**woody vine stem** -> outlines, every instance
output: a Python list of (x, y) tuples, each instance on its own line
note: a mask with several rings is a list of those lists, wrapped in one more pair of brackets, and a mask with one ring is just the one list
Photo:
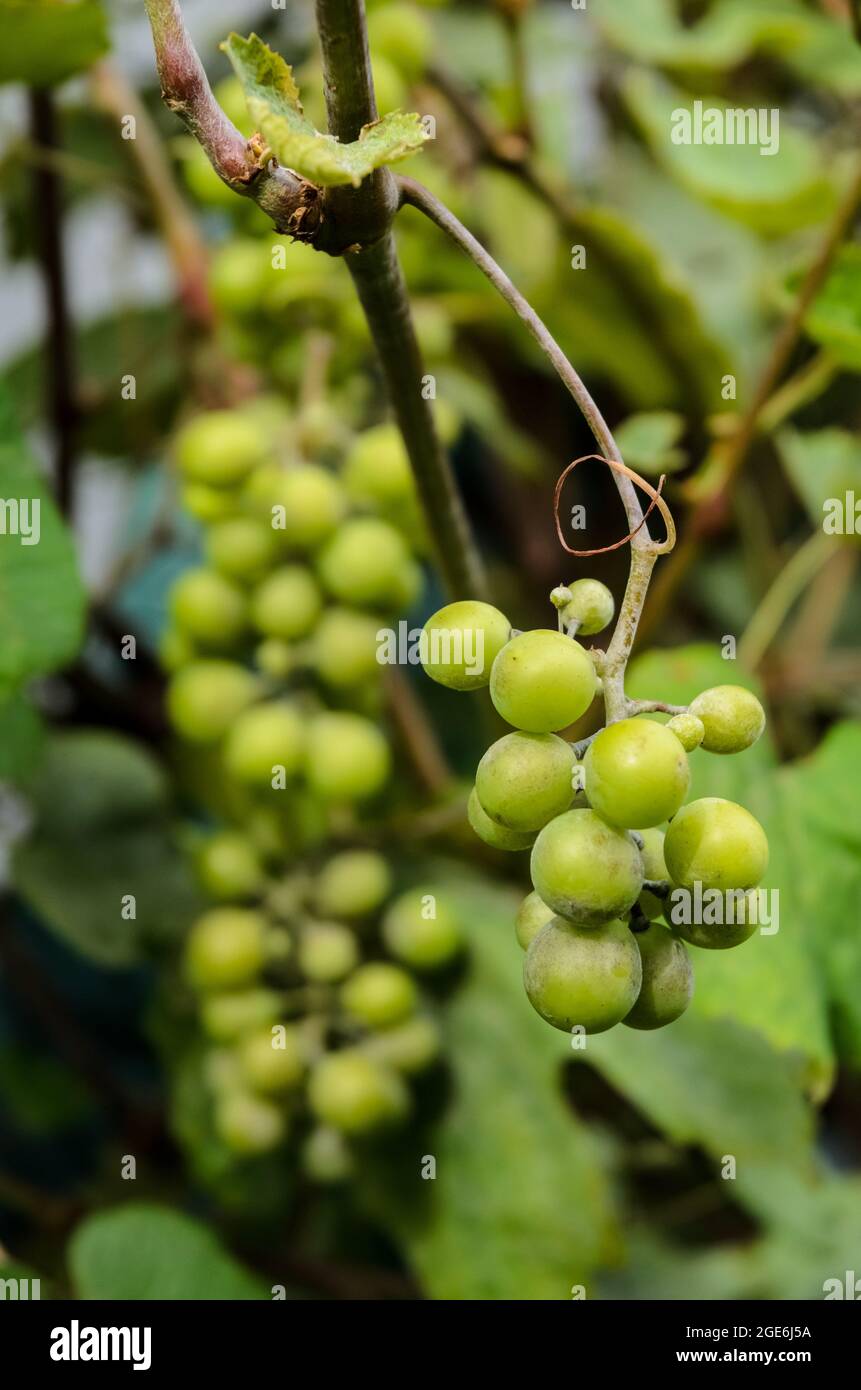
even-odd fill
[[(177, 0), (144, 0), (151, 27), (164, 100), (204, 148), (216, 173), (237, 193), (252, 198), (272, 220), (277, 231), (314, 245), (319, 251), (345, 257), (372, 334), (430, 528), (440, 572), (452, 597), (485, 597), (485, 576), (447, 457), (438, 439), (429, 402), (422, 395), (423, 368), (392, 230), (393, 219), (403, 205), (412, 206), (436, 224), (471, 258), (526, 326), (577, 403), (605, 458), (621, 462), (621, 456), (603, 415), (582, 380), (539, 317), (478, 240), (427, 189), (412, 179), (394, 177), (388, 167), (375, 170), (356, 188), (341, 186), (321, 189), (270, 159), (257, 135), (246, 141), (218, 105), (184, 24)], [(343, 143), (357, 139), (362, 127), (378, 119), (369, 56), (363, 0), (316, 0), (316, 15), (322, 54), (329, 132)], [(630, 474), (612, 470), (631, 530), (629, 579), (607, 652), (594, 652), (603, 684), (607, 723), (663, 705), (629, 700), (624, 691), (625, 672), (657, 556), (673, 547), (674, 533), (668, 511), (662, 506), (668, 533), (663, 543), (652, 539)]]

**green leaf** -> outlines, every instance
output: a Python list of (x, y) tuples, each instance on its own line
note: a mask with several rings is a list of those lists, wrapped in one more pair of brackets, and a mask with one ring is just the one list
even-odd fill
[(334, 136), (318, 132), (304, 115), (291, 68), (254, 33), (247, 40), (234, 33), (222, 46), (243, 86), (250, 115), (279, 162), (315, 184), (326, 186), (349, 184), (356, 186), (373, 170), (406, 157), (419, 149), (428, 137), (418, 115), (396, 111), (388, 113), (380, 120), (363, 127), (357, 140), (342, 145)]
[(621, 452), (621, 456), (630, 467), (639, 472), (652, 476), (677, 471), (685, 466), (687, 459), (685, 451), (675, 447), (682, 435), (685, 423), (683, 417), (676, 413), (667, 411), (637, 413), (629, 417), (616, 429), (614, 436)]
[[(822, 174), (823, 159), (815, 143), (796, 129), (779, 129), (779, 147), (770, 155), (763, 154), (758, 144), (674, 143), (673, 135), (684, 112), (694, 121), (694, 112), (690, 96), (646, 70), (634, 70), (624, 79), (621, 91), (630, 113), (639, 126), (656, 160), (688, 189), (729, 216), (770, 236), (822, 221), (832, 209), (836, 198), (833, 186)], [(707, 94), (699, 98), (703, 112), (731, 109), (722, 99)], [(691, 134), (696, 137), (699, 129), (694, 123)]]
[(787, 474), (815, 526), (821, 528), (828, 503), (837, 500), (845, 506), (846, 493), (851, 492), (861, 502), (861, 442), (856, 435), (836, 427), (804, 433), (788, 427), (780, 431), (777, 439), (780, 456)]
[[(823, 347), (842, 365), (855, 371), (861, 371), (861, 244), (849, 243), (840, 248), (824, 285), (808, 310), (803, 324), (807, 335)], [(787, 278), (786, 289), (794, 301), (806, 273), (806, 269), (799, 269)]]
[[(177, 939), (201, 905), (186, 862), (171, 838), (166, 786), (162, 772), (150, 756), (127, 739), (106, 732), (78, 731), (55, 735), (30, 789), (36, 821), (32, 835), (16, 848), (13, 863), (13, 881), (18, 892), (44, 922), (83, 954), (105, 966), (130, 966), (144, 957), (146, 948)], [(135, 918), (126, 920), (122, 907), (129, 894), (135, 898)]]
[(0, 83), (18, 82), (38, 87), (51, 86), (88, 67), (107, 50), (109, 43), (106, 14), (100, 0), (0, 0), (0, 27), (4, 40), (0, 48)]
[(643, 61), (671, 68), (721, 71), (744, 62), (758, 50), (780, 53), (789, 52), (807, 40), (809, 33), (808, 19), (793, 0), (724, 0), (695, 25), (687, 26), (680, 23), (673, 0), (603, 0), (595, 19), (608, 40), (617, 48)]
[(30, 1051), (19, 1045), (9, 1045), (0, 1049), (0, 1101), (4, 1115), (19, 1132), (35, 1136), (48, 1135), (82, 1122), (91, 1122), (94, 1116), (93, 1098), (84, 1082), (57, 1059)]
[(0, 689), (20, 684), (29, 677), (55, 670), (75, 656), (83, 636), (86, 597), (77, 569), (72, 540), (24, 444), (5, 389), (0, 388), (0, 519), (4, 529), (0, 534)]
[(44, 739), (44, 726), (40, 716), (22, 693), (16, 691), (0, 703), (0, 781), (19, 782), (30, 777), (40, 757)]
[[(362, 1179), (375, 1214), (400, 1242), (429, 1296), (440, 1299), (565, 1300), (607, 1252), (610, 1227), (606, 1178), (595, 1141), (565, 1107), (557, 1075), (565, 1044), (530, 1009), (522, 987), (522, 956), (512, 933), (517, 900), (474, 880), (458, 887), (446, 882), (446, 891), (458, 904), (469, 933), (471, 956), (470, 972), (447, 1007), (444, 1020), (448, 1056), (454, 1069), (450, 1096), (440, 1119), (426, 1135), (412, 1127), (399, 1146), (387, 1145), (375, 1168), (362, 1163)], [(421, 1180), (423, 1154), (436, 1158), (436, 1178)]]
[(76, 1228), (69, 1246), (69, 1272), (78, 1298), (115, 1301), (134, 1300), (186, 1301), (191, 1300), (252, 1300), (269, 1298), (269, 1291), (260, 1280), (231, 1257), (208, 1227), (186, 1215), (155, 1203), (134, 1202), (89, 1216)]

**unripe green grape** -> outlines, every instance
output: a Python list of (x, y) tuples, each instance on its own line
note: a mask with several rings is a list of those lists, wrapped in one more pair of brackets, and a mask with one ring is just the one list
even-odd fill
[(308, 726), (305, 763), (306, 775), (310, 788), (327, 801), (348, 803), (363, 800), (378, 793), (388, 780), (391, 768), (391, 753), (383, 733), (371, 720), (351, 712), (326, 711), (315, 716)]
[(613, 825), (637, 829), (655, 826), (673, 816), (682, 804), (690, 784), (690, 770), (686, 753), (677, 737), (664, 726), (651, 721), (631, 718), (611, 724), (601, 731), (590, 745), (585, 756), (586, 793), (593, 810)]
[(510, 640), (493, 661), (490, 680), (491, 699), (499, 714), (518, 729), (534, 733), (550, 733), (564, 728), (578, 719), (589, 708), (595, 693), (595, 669), (586, 651), (576, 641), (556, 631), (538, 629), (522, 633)]
[(554, 910), (546, 905), (537, 892), (533, 891), (521, 902), (515, 920), (515, 933), (518, 943), (524, 951), (527, 950), (532, 940), (544, 926), (556, 916)]
[(359, 1046), (366, 1055), (402, 1074), (411, 1076), (427, 1069), (439, 1056), (441, 1049), (441, 1036), (439, 1028), (433, 1020), (425, 1015), (420, 1015), (380, 1031), (376, 1032), (363, 1039)]
[(408, 554), (407, 562), (399, 573), (395, 592), (388, 606), (389, 611), (407, 611), (413, 608), (421, 595), (424, 583), (424, 578), (421, 565)]
[(349, 1135), (368, 1134), (400, 1119), (407, 1112), (409, 1100), (405, 1085), (397, 1073), (380, 1065), (357, 1048), (350, 1048), (327, 1055), (318, 1062), (311, 1074), (308, 1090), (310, 1109), (323, 1123)]
[(239, 583), (255, 583), (259, 581), (273, 562), (278, 548), (272, 530), (262, 522), (250, 517), (237, 517), (214, 524), (209, 530), (206, 545), (207, 558), (216, 571)]
[(503, 736), (486, 751), (478, 765), (475, 786), (479, 802), (486, 815), (506, 828), (520, 833), (535, 832), (569, 808), (573, 796), (572, 779), (574, 756), (571, 746), (556, 735), (514, 732)]
[(269, 1026), (276, 1021), (280, 1010), (280, 1000), (278, 994), (271, 990), (260, 988), (204, 995), (200, 1002), (200, 1016), (202, 1027), (207, 1036), (218, 1042), (234, 1042), (247, 1033)]
[(408, 94), (407, 86), (395, 65), (381, 55), (374, 55), (372, 63), (374, 90), (378, 108), (381, 115), (404, 108)]
[(285, 1139), (287, 1131), (287, 1121), (282, 1111), (270, 1100), (240, 1091), (232, 1091), (218, 1097), (214, 1112), (214, 1121), (217, 1134), (228, 1147), (237, 1154), (250, 1157), (272, 1151)]
[(433, 32), (427, 19), (413, 4), (393, 3), (372, 11), (368, 18), (368, 35), (375, 64), (379, 54), (392, 63), (408, 82), (413, 83), (420, 77), (429, 59), (433, 43)]
[(384, 608), (401, 603), (407, 595), (407, 589), (415, 583), (415, 566), (404, 540), (397, 530), (384, 520), (372, 517), (358, 517), (347, 521), (323, 548), (318, 560), (318, 571), (325, 589), (341, 602), (360, 607)]
[(690, 890), (699, 882), (704, 890), (747, 890), (757, 886), (767, 869), (769, 856), (767, 837), (759, 822), (744, 808), (733, 802), (719, 798), (704, 798), (685, 805), (673, 819), (665, 837), (664, 850), (669, 875), (674, 884)]
[(159, 662), (163, 669), (170, 673), (175, 672), (195, 659), (198, 653), (197, 648), (189, 636), (173, 627), (167, 627), (160, 638), (158, 649), (158, 656)]
[(392, 884), (392, 874), (388, 863), (382, 855), (370, 850), (345, 850), (333, 856), (320, 870), (315, 885), (315, 905), (319, 912), (336, 918), (345, 917), (349, 919), (364, 917), (378, 910), (389, 895)]
[(244, 595), (233, 583), (215, 570), (200, 568), (184, 572), (176, 582), (170, 596), (170, 607), (173, 620), (177, 627), (195, 641), (206, 647), (223, 649), (235, 645), (245, 631), (247, 618), (247, 607)]
[(756, 932), (759, 920), (754, 899), (757, 891), (725, 890), (722, 901), (722, 910), (714, 915), (720, 920), (711, 920), (711, 913), (703, 912), (702, 917), (708, 916), (709, 920), (695, 920), (693, 915), (694, 901), (680, 902), (671, 895), (664, 908), (664, 918), (673, 933), (695, 947), (710, 950), (730, 949), (742, 944)]
[(209, 1050), (203, 1057), (203, 1076), (207, 1089), (216, 1096), (244, 1090), (238, 1056), (233, 1048), (220, 1047)]
[(377, 654), (379, 619), (358, 610), (335, 606), (324, 611), (310, 639), (309, 652), (311, 664), (323, 682), (334, 690), (347, 689), (378, 678), (380, 669)]
[(277, 485), (272, 488), (270, 506), (279, 510), (271, 512), (272, 524), (276, 537), (280, 537), (291, 549), (305, 552), (315, 549), (334, 533), (346, 514), (348, 503), (340, 482), (327, 470), (315, 464), (308, 463), (281, 471), (277, 476)]
[(336, 1129), (322, 1125), (317, 1125), (309, 1132), (302, 1149), (302, 1163), (303, 1169), (308, 1178), (317, 1183), (331, 1184), (343, 1181), (349, 1176), (353, 1168), (352, 1156), (342, 1133)]
[(562, 619), (566, 626), (576, 621), (578, 625), (577, 632), (579, 636), (593, 635), (601, 631), (611, 623), (615, 612), (615, 605), (612, 593), (603, 583), (591, 578), (583, 578), (567, 586), (570, 597), (561, 610)]
[(259, 311), (272, 275), (271, 258), (268, 247), (253, 238), (233, 238), (217, 249), (211, 260), (208, 279), (210, 292), (215, 305), (223, 313), (240, 317), (253, 315)]
[(336, 983), (346, 978), (357, 966), (359, 959), (359, 945), (351, 929), (338, 923), (316, 922), (308, 925), (303, 929), (299, 940), (298, 959), (299, 966), (305, 978), (315, 983), (324, 984)]
[(312, 457), (341, 447), (348, 436), (348, 431), (338, 410), (324, 397), (303, 405), (298, 420), (300, 445), (305, 454)]
[(265, 639), (256, 646), (254, 654), (254, 661), (259, 670), (265, 675), (276, 681), (284, 681), (296, 667), (297, 659), (289, 644), (278, 638), (271, 637)]
[(237, 204), (237, 195), (215, 172), (205, 152), (195, 139), (180, 137), (176, 142), (179, 152), (184, 179), (193, 197), (206, 206), (235, 209)]
[(731, 754), (746, 750), (758, 740), (764, 730), (766, 719), (762, 705), (753, 693), (739, 686), (723, 685), (705, 690), (692, 701), (689, 711), (702, 721), (704, 728), (702, 746), (706, 751), (722, 754)]
[(557, 917), (541, 929), (529, 945), (524, 962), (524, 985), (531, 1004), (543, 1019), (560, 1030), (567, 1031), (579, 1026), (588, 1034), (600, 1033), (616, 1025), (629, 1014), (636, 1001), (642, 982), (641, 959), (634, 937), (623, 921), (611, 920), (596, 928), (586, 928)]
[(236, 514), (239, 504), (236, 493), (228, 488), (218, 488), (192, 483), (183, 488), (181, 492), (181, 505), (195, 518), (205, 524), (215, 523), (231, 518)]
[(692, 968), (686, 947), (661, 922), (651, 922), (649, 926), (633, 934), (641, 958), (642, 970), (642, 984), (635, 1004), (622, 1021), (625, 1025), (638, 1030), (652, 1030), (674, 1022), (687, 1009), (693, 994), (694, 982)]
[(362, 432), (351, 445), (344, 464), (343, 480), (347, 493), (357, 502), (369, 504), (387, 515), (416, 501), (417, 492), (407, 452), (399, 429), (392, 423), (385, 423)]
[(218, 741), (243, 710), (256, 698), (259, 688), (256, 678), (237, 663), (215, 660), (199, 660), (186, 665), (171, 678), (167, 693), (167, 706), (171, 722), (176, 730), (187, 740), (198, 743), (210, 743)]
[(251, 416), (232, 410), (218, 410), (199, 415), (186, 424), (176, 438), (175, 451), (179, 470), (188, 481), (214, 487), (230, 488), (243, 481), (252, 470), (265, 459), (269, 451), (268, 442), (259, 425)]
[(440, 684), (455, 690), (474, 690), (489, 684), (492, 664), (511, 636), (511, 624), (504, 614), (490, 605), (479, 601), (467, 600), (450, 604), (437, 611), (425, 623), (422, 644), (422, 664), (427, 675)]
[(387, 910), (382, 925), (382, 938), (389, 952), (397, 959), (418, 971), (438, 968), (448, 962), (463, 949), (463, 935), (460, 922), (452, 906), (434, 890), (419, 888), (408, 891), (398, 897)]
[(200, 849), (197, 859), (197, 871), (202, 887), (212, 897), (222, 901), (239, 900), (251, 897), (260, 891), (263, 881), (263, 866), (253, 842), (246, 834), (237, 830), (223, 830), (211, 836)]
[(192, 984), (201, 991), (213, 991), (240, 988), (252, 982), (264, 966), (267, 919), (257, 911), (236, 907), (220, 907), (209, 910), (195, 921), (188, 936), (185, 954), (187, 973)]
[(265, 635), (289, 641), (306, 635), (313, 628), (322, 608), (322, 595), (310, 571), (299, 565), (287, 565), (274, 571), (255, 589), (251, 603), (251, 619), (256, 629)]
[(534, 887), (543, 901), (560, 915), (583, 926), (595, 927), (611, 919), (623, 917), (636, 901), (642, 888), (643, 870), (639, 851), (631, 838), (624, 832), (609, 825), (591, 809), (576, 809), (559, 816), (544, 827), (537, 837), (531, 856), (531, 874)]
[(535, 837), (535, 832), (521, 832), (510, 830), (492, 820), (483, 809), (479, 800), (477, 790), (473, 787), (468, 798), (467, 813), (469, 823), (476, 834), (483, 842), (495, 849), (511, 852), (520, 851), (531, 847)]
[(238, 1049), (240, 1068), (244, 1081), (253, 1091), (265, 1094), (274, 1094), (295, 1088), (303, 1078), (306, 1064), (301, 1032), (296, 1025), (256, 1030), (241, 1039)]
[(348, 1014), (367, 1027), (373, 1029), (387, 1028), (401, 1022), (415, 1011), (418, 998), (416, 986), (412, 976), (398, 966), (387, 962), (370, 962), (360, 967), (343, 986), (340, 992), (341, 1003)]
[(305, 722), (293, 707), (284, 701), (260, 703), (240, 714), (229, 731), (224, 749), (224, 763), (229, 773), (243, 783), (260, 786), (271, 785), (274, 772), (283, 767), (286, 775), (291, 776), (300, 770), (304, 757), (306, 734)]
[(669, 719), (665, 727), (673, 732), (681, 743), (686, 752), (692, 752), (702, 744), (705, 733), (703, 722), (694, 713), (688, 712), (676, 715)]
[(242, 84), (236, 76), (231, 75), (224, 78), (214, 85), (213, 94), (220, 107), (240, 132), (247, 138), (254, 134), (255, 126), (249, 113)]
[[(645, 880), (668, 882), (669, 876), (664, 856), (664, 832), (656, 828), (646, 828), (641, 831), (643, 846), (640, 852), (643, 866)], [(637, 905), (645, 917), (651, 920), (658, 918), (664, 911), (665, 901), (645, 888), (639, 896)]]

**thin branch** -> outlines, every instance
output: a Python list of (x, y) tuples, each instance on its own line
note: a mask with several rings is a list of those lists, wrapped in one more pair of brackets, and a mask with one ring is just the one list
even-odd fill
[(660, 712), (675, 715), (687, 713), (688, 706), (668, 703), (663, 701), (637, 700), (628, 700), (628, 713), (632, 716), (647, 713)]
[(817, 529), (794, 554), (777, 576), (754, 613), (738, 645), (738, 658), (749, 670), (756, 670), (793, 605), (836, 548), (834, 539)]
[(398, 666), (387, 667), (386, 688), (389, 709), (397, 732), (412, 764), (417, 780), (431, 797), (438, 798), (451, 789), (453, 782), (452, 774), (436, 735), (435, 730), (427, 717), (425, 710), (410, 682)]

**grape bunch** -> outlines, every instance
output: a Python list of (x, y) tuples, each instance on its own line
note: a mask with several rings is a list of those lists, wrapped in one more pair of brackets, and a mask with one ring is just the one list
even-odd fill
[(439, 1052), (439, 1031), (415, 976), (437, 972), (461, 951), (461, 930), (451, 906), (430, 887), (395, 893), (391, 865), (372, 849), (330, 849), (331, 837), (347, 838), (388, 799), (394, 769), (377, 648), (378, 630), (415, 601), (422, 585), (420, 513), (405, 453), (393, 426), (379, 425), (350, 439), (340, 470), (305, 457), (305, 435), (259, 398), (247, 407), (201, 413), (182, 428), (174, 443), (185, 508), (199, 525), (204, 562), (179, 574), (169, 597), (170, 621), (160, 653), (170, 673), (166, 708), (178, 738), (177, 767), (199, 819), (188, 835), (199, 883), (213, 903), (192, 926), (185, 951), (185, 972), (209, 1048), (205, 1066), (216, 1136), (236, 1156), (263, 1154), (300, 1135), (305, 1168), (317, 1180), (335, 1180), (350, 1169), (349, 1143), (399, 1120), (409, 1108), (408, 1078), (430, 1066)]
[[(602, 688), (594, 656), (577, 638), (598, 633), (613, 620), (614, 605), (611, 591), (594, 579), (581, 579), (550, 594), (559, 616), (557, 628), (518, 632), (498, 609), (478, 601), (454, 602), (433, 615), (424, 627), (423, 667), (432, 680), (457, 691), (488, 687), (495, 711), (514, 728), (491, 745), (479, 762), (467, 810), (472, 829), (488, 846), (505, 851), (531, 850), (532, 891), (521, 904), (515, 923), (516, 939), (525, 952), (524, 983), (528, 999), (542, 1018), (559, 1029), (599, 1033), (621, 1023), (645, 1031), (678, 1019), (693, 997), (693, 973), (686, 945), (718, 950), (740, 944), (756, 930), (749, 898), (768, 868), (768, 843), (761, 825), (743, 806), (712, 796), (686, 803), (690, 780), (689, 754), (699, 747), (717, 754), (735, 754), (752, 746), (764, 730), (765, 714), (754, 694), (733, 684), (707, 689), (665, 723), (637, 716), (614, 719), (580, 745), (565, 740), (564, 730), (584, 715)], [(733, 899), (728, 912), (677, 913), (671, 903), (699, 891)]]

